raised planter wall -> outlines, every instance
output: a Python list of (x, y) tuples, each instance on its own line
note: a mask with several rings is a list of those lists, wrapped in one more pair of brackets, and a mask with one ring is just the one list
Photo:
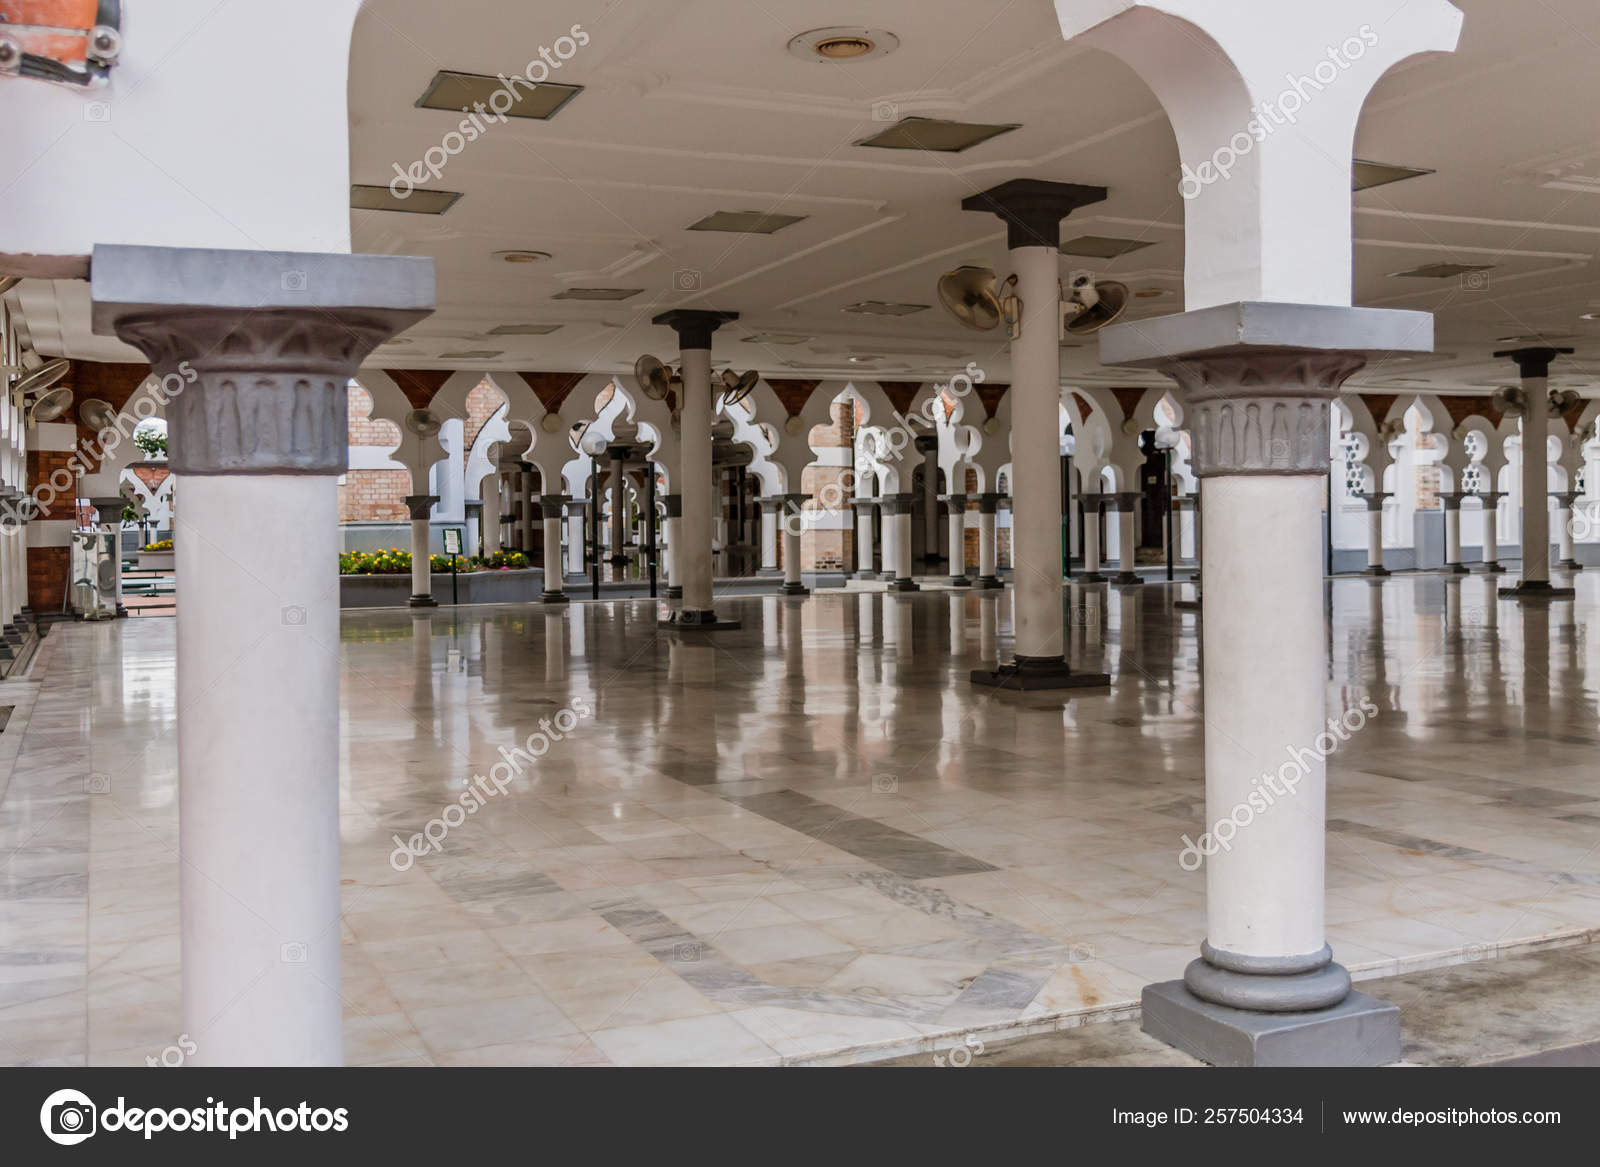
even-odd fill
[[(541, 598), (543, 589), (543, 573), (540, 568), (464, 573), (457, 575), (460, 604), (471, 604), (532, 602)], [(411, 595), (411, 575), (406, 573), (390, 575), (340, 575), (341, 607), (350, 608), (407, 606)], [(444, 606), (452, 601), (451, 574), (435, 572), (431, 578), (431, 593), (436, 602)]]

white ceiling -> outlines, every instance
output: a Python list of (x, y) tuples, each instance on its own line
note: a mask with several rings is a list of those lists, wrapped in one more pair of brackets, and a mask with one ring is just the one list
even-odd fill
[[(1174, 139), (1156, 99), (1120, 61), (1061, 43), (1049, 0), (882, 0), (844, 5), (803, 0), (615, 0), (579, 17), (591, 41), (551, 77), (586, 89), (550, 122), (515, 120), (494, 129), (451, 161), (438, 185), (465, 195), (445, 216), (353, 212), (355, 250), (428, 255), (437, 260), (440, 311), (372, 362), (390, 366), (622, 371), (643, 351), (674, 357), (674, 335), (648, 319), (671, 306), (740, 311), (716, 338), (716, 359), (778, 377), (823, 374), (918, 380), (975, 360), (995, 381), (1008, 379), (1004, 342), (962, 329), (938, 309), (891, 320), (841, 312), (860, 299), (934, 304), (937, 275), (964, 262), (1006, 268), (1000, 221), (958, 209), (961, 198), (1015, 176), (1108, 186), (1108, 200), (1065, 221), (1062, 232), (1148, 239), (1155, 245), (1115, 261), (1063, 258), (1063, 272), (1081, 267), (1164, 295), (1135, 303), (1135, 316), (1181, 310), (1182, 213)], [(1579, 357), (1556, 367), (1582, 386), (1600, 383), (1600, 326), (1578, 318), (1600, 308), (1600, 139), (1590, 114), (1600, 103), (1594, 0), (1456, 0), (1467, 15), (1460, 52), (1396, 71), (1373, 94), (1357, 138), (1358, 158), (1430, 168), (1438, 173), (1355, 195), (1356, 303), (1434, 310), (1440, 355), (1367, 370), (1362, 385), (1487, 390), (1511, 371), (1488, 352), (1542, 331), (1579, 347)], [(436, 70), (513, 71), (569, 30), (578, 7), (544, 0), (369, 0), (357, 25), (351, 79), (352, 181), (384, 185), (456, 124), (457, 115), (413, 107)], [(904, 114), (1022, 125), (1020, 129), (955, 156), (866, 149), (852, 143), (884, 127), (883, 102)], [(70, 355), (108, 355), (106, 343), (89, 336), (84, 285), (25, 285), (21, 300), (35, 344)], [(845, 65), (803, 61), (785, 50), (790, 37), (813, 27), (850, 22), (893, 31), (902, 43), (892, 55)], [(778, 211), (808, 218), (769, 237), (690, 232), (687, 225), (716, 210)], [(1433, 262), (1493, 263), (1487, 286), (1387, 277), (1390, 273)], [(1092, 383), (1144, 378), (1099, 367), (1093, 342), (1063, 352), (1067, 378)], [(568, 284), (643, 287), (643, 294), (617, 305), (551, 301)], [(496, 324), (563, 324), (547, 337), (485, 337)], [(545, 264), (508, 266), (491, 253), (517, 247), (551, 252)], [(457, 349), (504, 349), (504, 358), (474, 363), (437, 359)], [(753, 331), (814, 337), (797, 347), (742, 342)], [(698, 272), (699, 291), (678, 290), (680, 272)], [(849, 364), (849, 355), (881, 355), (878, 363)]]

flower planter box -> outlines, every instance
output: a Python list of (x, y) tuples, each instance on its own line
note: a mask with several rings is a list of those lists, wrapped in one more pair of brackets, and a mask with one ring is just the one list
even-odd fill
[[(483, 571), (458, 574), (460, 604), (469, 604), (534, 602), (542, 599), (543, 573), (540, 568)], [(353, 608), (406, 606), (411, 596), (411, 574), (340, 575), (341, 608)], [(432, 574), (432, 597), (441, 605), (450, 605), (452, 596), (451, 574), (436, 572)]]
[(161, 552), (148, 552), (140, 550), (137, 555), (138, 566), (140, 570), (147, 570), (170, 571), (175, 570), (175, 553), (171, 551)]

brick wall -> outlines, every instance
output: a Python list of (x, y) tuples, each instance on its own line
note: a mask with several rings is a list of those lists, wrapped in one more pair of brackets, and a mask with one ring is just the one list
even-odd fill
[(373, 405), (372, 396), (363, 388), (353, 382), (348, 389), (349, 435), (349, 444), (353, 446), (376, 446), (388, 449), (396, 448), (401, 438), (401, 432), (398, 426), (390, 420), (374, 419), (370, 416)]
[(466, 403), (467, 412), (464, 422), (464, 436), (463, 449), (470, 451), (482, 428), (507, 399), (486, 377), (467, 394)]
[(409, 522), (409, 511), (404, 501), (410, 494), (410, 473), (404, 470), (356, 470), (347, 472), (339, 488), (339, 522)]
[(53, 613), (61, 610), (70, 568), (70, 549), (65, 547), (29, 547), (27, 554), (27, 568), (28, 606), (36, 613)]

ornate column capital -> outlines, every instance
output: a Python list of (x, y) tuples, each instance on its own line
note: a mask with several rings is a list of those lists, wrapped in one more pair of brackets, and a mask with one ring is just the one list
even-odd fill
[(968, 501), (968, 497), (965, 493), (959, 492), (955, 492), (940, 496), (941, 500), (946, 502), (951, 510), (964, 510)]
[(997, 492), (985, 492), (977, 494), (980, 514), (997, 514), (1002, 495)]
[(1384, 502), (1392, 497), (1392, 492), (1378, 492), (1365, 492), (1360, 496), (1365, 502), (1369, 512), (1378, 512), (1382, 510)]
[(1443, 509), (1447, 511), (1459, 511), (1463, 500), (1472, 496), (1467, 492), (1455, 491), (1451, 492), (1438, 492), (1437, 496), (1441, 502)]
[(1132, 512), (1136, 510), (1143, 497), (1142, 493), (1135, 491), (1120, 491), (1105, 497), (1113, 500), (1115, 510), (1119, 512)]
[(564, 509), (571, 505), (572, 501), (569, 496), (562, 494), (541, 494), (538, 498), (542, 519), (559, 519), (563, 517)]
[(1556, 500), (1559, 507), (1569, 509), (1573, 507), (1577, 500), (1584, 496), (1582, 491), (1551, 491), (1549, 496)]
[(405, 501), (411, 521), (421, 521), (428, 520), (431, 516), (431, 508), (441, 500), (439, 496), (429, 494), (405, 496)]
[(909, 515), (912, 511), (914, 495), (907, 492), (885, 494), (880, 500), (884, 515)]
[(434, 311), (433, 261), (424, 258), (96, 245), (91, 262), (92, 322), (97, 335), (114, 335), (142, 351), (160, 381), (171, 435), (170, 469), (179, 475), (339, 474), (347, 467), (347, 383), (379, 343)]
[(1324, 474), (1330, 466), (1329, 405), (1347, 379), (1367, 363), (1363, 354), (1335, 351), (1273, 349), (1181, 358), (1161, 366), (1179, 385), (1193, 439), (1192, 464), (1198, 477), (1250, 474)]
[(851, 504), (859, 516), (870, 516), (874, 508), (879, 507), (881, 499), (875, 497), (863, 498), (858, 497), (852, 500)]

